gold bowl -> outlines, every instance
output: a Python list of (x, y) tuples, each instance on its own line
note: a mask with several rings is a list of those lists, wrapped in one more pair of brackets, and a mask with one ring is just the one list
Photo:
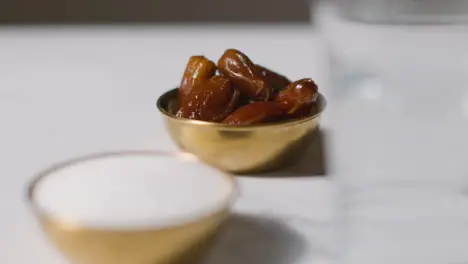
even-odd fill
[(326, 101), (322, 94), (318, 96), (318, 109), (307, 116), (292, 120), (276, 123), (246, 126), (235, 126), (218, 123), (179, 118), (174, 115), (178, 109), (178, 92), (177, 88), (162, 94), (157, 101), (157, 107), (162, 114), (169, 134), (173, 140), (183, 151), (194, 154), (203, 161), (224, 171), (240, 174), (265, 172), (281, 168), (294, 163), (305, 153), (315, 132), (318, 128), (321, 114), (326, 106)]
[[(38, 220), (44, 232), (52, 243), (73, 263), (82, 264), (167, 264), (190, 263), (208, 250), (220, 226), (229, 215), (230, 207), (234, 198), (236, 186), (232, 176), (220, 172), (221, 177), (226, 177), (230, 184), (230, 195), (228, 200), (223, 201), (224, 206), (216, 212), (193, 219), (183, 224), (171, 224), (156, 228), (146, 227), (138, 228), (132, 227), (127, 229), (123, 228), (100, 228), (85, 226), (78, 222), (62, 221), (53, 217), (40, 208), (34, 198), (35, 188), (40, 181), (59, 169), (79, 163), (112, 155), (169, 155), (161, 152), (143, 151), (141, 152), (125, 152), (101, 154), (78, 159), (55, 166), (41, 173), (28, 185), (27, 200), (34, 214)], [(176, 158), (183, 158), (183, 153)]]

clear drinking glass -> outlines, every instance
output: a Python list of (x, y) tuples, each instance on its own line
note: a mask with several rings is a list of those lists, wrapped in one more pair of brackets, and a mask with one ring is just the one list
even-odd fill
[(468, 26), (464, 23), (468, 15), (468, 1), (398, 0), (345, 0), (320, 2), (315, 17), (325, 41), (329, 56), (331, 88), (328, 95), (329, 107), (327, 118), (332, 133), (331, 154), (338, 191), (337, 217), (340, 259), (342, 263), (417, 264), (468, 263), (468, 161)]

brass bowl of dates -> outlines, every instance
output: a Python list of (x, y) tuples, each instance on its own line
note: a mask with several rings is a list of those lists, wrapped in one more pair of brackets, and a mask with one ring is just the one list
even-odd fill
[(189, 60), (179, 87), (162, 94), (157, 101), (157, 107), (162, 114), (169, 134), (176, 144), (184, 151), (194, 154), (203, 161), (225, 171), (240, 174), (265, 172), (281, 168), (294, 163), (305, 153), (315, 132), (318, 128), (321, 114), (327, 105), (325, 99), (318, 91), (318, 87), (312, 79), (306, 78), (291, 82), (288, 78), (257, 64), (240, 51), (228, 48), (216, 64), (203, 56), (192, 56)]

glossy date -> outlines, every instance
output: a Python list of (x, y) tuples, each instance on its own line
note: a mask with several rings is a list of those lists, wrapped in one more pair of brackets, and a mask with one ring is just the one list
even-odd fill
[(186, 66), (179, 89), (179, 108), (176, 114), (177, 117), (212, 122), (220, 122), (231, 125), (252, 125), (264, 123), (279, 122), (309, 115), (314, 111), (318, 111), (317, 99), (319, 95), (316, 83), (309, 77), (292, 82), (287, 77), (254, 62), (246, 55), (238, 50), (228, 48), (222, 55), (216, 64), (203, 56), (191, 56)]
[(289, 116), (294, 117), (298, 117), (309, 114), (313, 108), (316, 103), (318, 96), (318, 87), (312, 79), (308, 78), (304, 78), (296, 81), (288, 85), (285, 89), (281, 91), (275, 96), (274, 101), (278, 103), (285, 110)]
[(276, 91), (279, 91), (285, 88), (292, 82), (286, 77), (267, 68), (260, 65), (256, 65), (259, 70), (261, 75), (270, 87)]
[(193, 87), (191, 92), (182, 103), (180, 101), (180, 108), (176, 115), (179, 117), (207, 121), (221, 121), (233, 111), (237, 103), (239, 96), (239, 92), (235, 89), (234, 89), (230, 80), (222, 76), (215, 76), (210, 79)]
[(188, 62), (181, 81), (179, 89), (179, 100), (184, 101), (187, 96), (191, 93), (192, 89), (195, 85), (199, 84), (208, 80), (215, 75), (216, 67), (215, 63), (209, 60), (203, 56), (191, 56)]
[(224, 118), (223, 123), (231, 125), (250, 125), (269, 122), (280, 121), (284, 116), (285, 112), (277, 103), (273, 102), (254, 102), (239, 108), (230, 115), (225, 119)]
[(251, 99), (258, 101), (268, 101), (271, 99), (272, 91), (272, 87), (265, 81), (259, 68), (243, 53), (234, 49), (227, 49), (218, 61), (217, 65), (220, 73), (232, 80), (234, 86)]

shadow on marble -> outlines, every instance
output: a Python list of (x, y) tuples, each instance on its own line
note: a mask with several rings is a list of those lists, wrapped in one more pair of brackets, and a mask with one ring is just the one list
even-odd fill
[(278, 171), (263, 173), (250, 176), (261, 177), (304, 177), (325, 176), (327, 175), (326, 150), (326, 130), (320, 129), (312, 136), (310, 141), (310, 145), (302, 158), (293, 164), (285, 168)]
[(307, 241), (298, 233), (287, 226), (278, 219), (268, 217), (243, 214), (234, 214), (226, 223), (218, 237), (213, 248), (207, 256), (197, 264), (289, 264), (293, 263), (303, 255), (307, 249)]

